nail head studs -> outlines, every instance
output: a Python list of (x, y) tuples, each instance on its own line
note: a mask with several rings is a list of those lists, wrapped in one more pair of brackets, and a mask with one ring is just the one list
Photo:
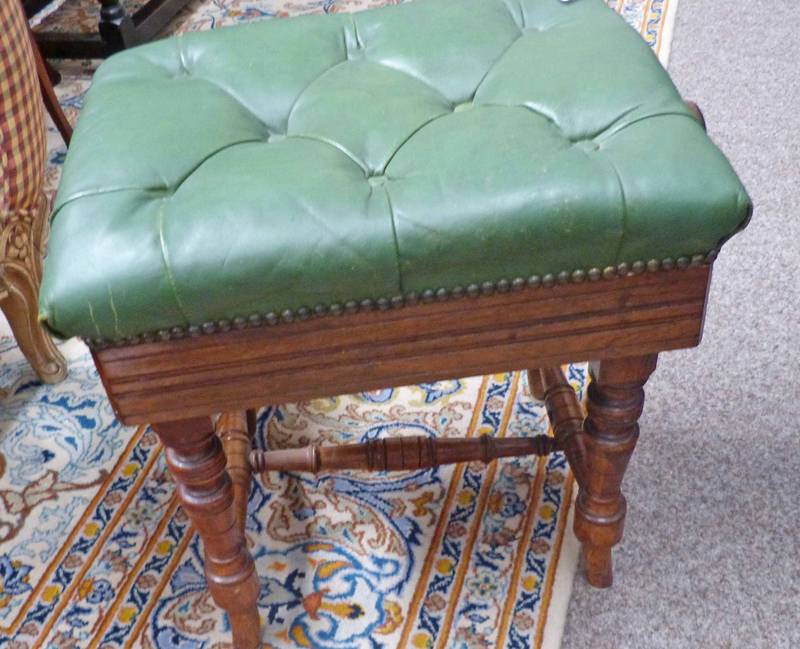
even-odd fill
[(471, 283), (465, 287), (427, 289), (419, 293), (412, 291), (405, 295), (396, 295), (390, 298), (383, 297), (375, 299), (350, 300), (345, 303), (318, 304), (312, 308), (301, 306), (295, 310), (285, 309), (279, 315), (273, 312), (263, 314), (255, 313), (245, 317), (241, 316), (184, 327), (179, 326), (113, 340), (100, 338), (86, 339), (87, 344), (95, 350), (111, 346), (119, 347), (205, 335), (260, 326), (266, 323), (271, 326), (283, 322), (287, 323), (321, 316), (372, 311), (377, 308), (382, 311), (415, 305), (422, 301), (426, 303), (441, 302), (466, 296), (475, 297), (494, 294), (520, 291), (526, 288), (551, 287), (557, 284), (578, 283), (603, 279), (612, 279), (645, 272), (669, 271), (711, 264), (716, 260), (719, 251), (713, 250), (705, 254), (659, 259), (653, 258), (646, 262), (640, 260), (630, 263), (623, 262), (600, 269), (594, 266), (588, 270), (561, 271), (557, 274), (532, 275), (527, 278), (517, 277), (510, 281), (504, 278), (493, 282)]

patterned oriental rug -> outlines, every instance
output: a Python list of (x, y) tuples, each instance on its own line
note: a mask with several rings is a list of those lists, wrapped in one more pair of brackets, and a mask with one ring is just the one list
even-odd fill
[[(579, 552), (569, 521), (575, 488), (565, 459), (559, 454), (546, 458), (527, 458), (391, 475), (356, 473), (329, 475), (273, 474), (267, 485), (256, 481), (250, 497), (247, 535), (262, 580), (261, 607), (266, 648), (361, 649), (407, 647), (423, 649), (558, 648)], [(200, 543), (177, 502), (159, 443), (147, 428), (123, 428), (115, 419), (86, 348), (77, 339), (60, 344), (71, 365), (68, 379), (58, 386), (41, 386), (23, 359), (4, 322), (0, 327), (0, 648), (97, 648), (220, 649), (228, 646), (228, 623), (205, 590)], [(531, 399), (523, 374), (509, 373), (428, 384), (267, 408), (259, 412), (257, 445), (270, 448), (295, 447), (315, 440), (336, 444), (399, 435), (464, 436), (528, 436), (548, 431), (543, 405)], [(197, 0), (173, 22), (170, 32), (208, 29), (238, 22), (312, 12), (350, 11), (386, 4), (386, 0)], [(666, 62), (677, 0), (610, 0)], [(94, 28), (97, 0), (67, 0), (36, 19), (48, 29)], [(57, 92), (71, 120), (77, 117), (96, 62), (62, 62), (63, 81)], [(55, 191), (65, 150), (57, 133), (51, 128), (47, 185)], [(582, 398), (587, 385), (586, 367), (568, 366), (569, 379)]]

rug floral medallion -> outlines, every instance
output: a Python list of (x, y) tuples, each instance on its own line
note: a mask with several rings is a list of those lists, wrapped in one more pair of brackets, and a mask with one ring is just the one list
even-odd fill
[[(563, 455), (525, 458), (392, 474), (346, 473), (316, 476), (278, 472), (254, 483), (248, 504), (247, 539), (261, 578), (260, 608), (266, 648), (374, 649), (399, 647), (449, 649), (558, 647), (576, 556), (568, 521), (574, 486)], [(60, 345), (71, 366), (68, 378), (56, 387), (39, 384), (6, 328), (0, 328), (0, 646), (4, 649), (116, 649), (124, 647), (162, 649), (220, 649), (230, 647), (228, 621), (205, 590), (201, 544), (176, 499), (159, 442), (149, 428), (125, 428), (116, 421), (87, 349), (76, 339)], [(535, 435), (549, 431), (544, 406), (531, 398), (523, 372), (426, 384), (265, 408), (259, 413), (256, 443), (263, 448), (290, 448), (316, 441), (339, 443), (406, 435), (454, 437)], [(315, 12), (354, 11), (391, 3), (384, 0), (197, 0), (175, 18), (169, 32), (210, 29), (239, 22)], [(677, 0), (606, 0), (633, 25), (665, 61), (670, 18)], [(70, 119), (76, 119), (96, 62), (63, 62), (59, 97)], [(78, 29), (96, 24), (95, 0), (69, 0), (40, 22), (48, 29)], [(52, 194), (56, 188), (65, 151), (57, 133), (51, 128), (47, 182)], [(581, 399), (588, 383), (585, 365), (564, 368)]]

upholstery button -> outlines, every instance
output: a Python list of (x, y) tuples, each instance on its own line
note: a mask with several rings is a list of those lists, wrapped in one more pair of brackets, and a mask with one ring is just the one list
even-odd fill
[(365, 59), (366, 55), (364, 45), (357, 39), (351, 43), (348, 38), (346, 46), (346, 55), (348, 61), (361, 60)]
[(275, 134), (269, 134), (266, 140), (269, 143), (274, 143), (282, 141), (286, 139), (286, 135), (278, 133), (273, 133)]
[(474, 108), (474, 103), (471, 101), (467, 101), (456, 105), (453, 109), (453, 112), (460, 112)]
[(384, 185), (387, 179), (384, 175), (380, 174), (368, 177), (368, 182), (370, 186), (375, 187), (379, 187)]
[(574, 145), (579, 148), (586, 152), (595, 152), (600, 150), (600, 145), (593, 140), (578, 140)]

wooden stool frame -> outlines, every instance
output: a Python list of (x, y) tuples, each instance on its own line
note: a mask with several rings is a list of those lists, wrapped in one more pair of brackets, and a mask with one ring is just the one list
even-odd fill
[[(203, 539), (208, 586), (214, 599), (230, 616), (236, 648), (260, 647), (259, 583), (243, 532), (252, 463), (257, 469), (324, 470), (330, 468), (406, 469), (443, 463), (564, 450), (580, 487), (575, 518), (575, 532), (582, 543), (587, 579), (598, 588), (612, 585), (611, 549), (622, 537), (626, 506), (619, 486), (636, 443), (645, 385), (660, 352), (695, 346), (700, 342), (713, 258), (704, 258), (623, 266), (534, 287), (498, 283), (495, 290), (473, 296), (316, 317), (265, 326), (247, 326), (171, 339), (94, 347), (94, 359), (115, 410), (124, 424), (151, 423), (167, 450), (167, 458), (182, 504)], [(450, 378), (527, 368), (533, 394), (546, 402), (556, 437), (509, 440), (430, 440), (415, 438), (333, 448), (316, 448), (249, 454), (255, 407)], [(559, 369), (563, 362), (592, 361), (586, 417)], [(226, 413), (215, 422), (213, 413)]]

